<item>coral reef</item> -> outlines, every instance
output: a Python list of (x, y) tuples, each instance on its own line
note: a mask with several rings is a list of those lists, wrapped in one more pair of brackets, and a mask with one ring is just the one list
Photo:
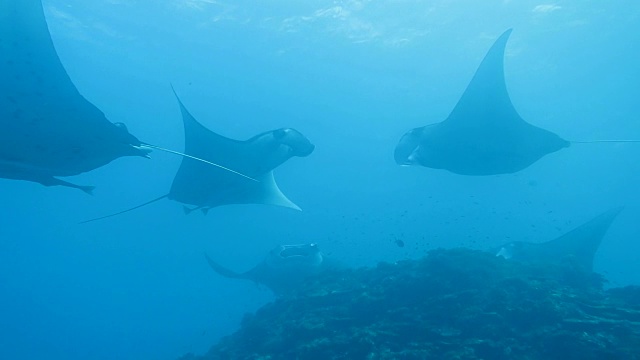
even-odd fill
[(583, 272), (562, 264), (525, 264), (506, 260), (486, 253), (465, 249), (433, 250), (424, 259), (380, 264), (374, 268), (347, 269), (324, 274), (306, 283), (303, 287), (264, 306), (253, 315), (246, 316), (237, 332), (223, 339), (204, 356), (186, 355), (181, 360), (246, 359), (264, 360), (291, 359), (502, 359), (640, 359), (640, 288), (632, 287), (603, 290), (604, 280), (598, 274)]

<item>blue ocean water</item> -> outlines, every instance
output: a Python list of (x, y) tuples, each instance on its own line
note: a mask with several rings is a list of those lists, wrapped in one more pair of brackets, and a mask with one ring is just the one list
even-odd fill
[(315, 242), (330, 256), (354, 266), (423, 256), (430, 248), (463, 246), (484, 250), (511, 240), (547, 241), (613, 206), (626, 206), (605, 237), (594, 266), (615, 286), (640, 283), (640, 192), (640, 144), (578, 144), (548, 156), (517, 174), (471, 178), (431, 169), (398, 167), (393, 160), (393, 147), (407, 129), (443, 120), (456, 102), (490, 45), (506, 28), (515, 29), (506, 47), (505, 74), (512, 101), (525, 120), (571, 140), (640, 139), (637, 103), (639, 88), (640, 5), (632, 1), (392, 1), (233, 2), (200, 0), (123, 1), (42, 0), (50, 30), (61, 60), (81, 93), (114, 121), (125, 122), (131, 132), (147, 142), (181, 150), (184, 140), (179, 110), (169, 85), (173, 85), (194, 116), (211, 129), (232, 138), (248, 138), (262, 131), (283, 127), (297, 128), (313, 141), (317, 149), (309, 158), (293, 159), (276, 170), (275, 176), (285, 194), (303, 208), (304, 212), (259, 205), (222, 207), (185, 216), (180, 204), (166, 200), (125, 215), (81, 226), (77, 222), (141, 203), (166, 193), (181, 159), (154, 151), (152, 159), (124, 158), (72, 180), (98, 186), (93, 197), (72, 189), (44, 187), (34, 183), (0, 180), (3, 215), (0, 219), (0, 359), (172, 359), (186, 352), (200, 353), (237, 328), (244, 313), (253, 311), (273, 298), (266, 289), (217, 277), (203, 260), (205, 251), (236, 270), (249, 269), (277, 244)]

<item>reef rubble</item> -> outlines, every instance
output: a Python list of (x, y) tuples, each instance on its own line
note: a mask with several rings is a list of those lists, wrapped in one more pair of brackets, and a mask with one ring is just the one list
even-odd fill
[(304, 359), (490, 359), (494, 360), (509, 359), (620, 359), (629, 360), (640, 359), (640, 287), (604, 289), (606, 281), (598, 274), (581, 271), (565, 264), (528, 264), (511, 261), (483, 252), (465, 249), (437, 249), (421, 259), (379, 264), (371, 268), (343, 269), (325, 273), (308, 281), (300, 288), (265, 305), (254, 314), (246, 315), (238, 331), (224, 338), (203, 356), (185, 355), (180, 360), (248, 359), (255, 360)]

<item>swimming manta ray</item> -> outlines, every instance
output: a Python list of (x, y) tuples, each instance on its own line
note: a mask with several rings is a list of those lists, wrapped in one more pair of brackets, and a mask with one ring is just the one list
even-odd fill
[(0, 0), (0, 177), (38, 182), (46, 186), (60, 185), (78, 188), (89, 192), (91, 187), (72, 184), (54, 177), (76, 175), (104, 165), (121, 156), (146, 156), (148, 151), (141, 148), (142, 143), (127, 131), (124, 125), (110, 123), (102, 112), (85, 99), (72, 83), (58, 57), (50, 37), (40, 0)]
[(225, 278), (251, 280), (258, 284), (266, 286), (273, 291), (277, 296), (299, 287), (304, 281), (310, 277), (318, 274), (335, 266), (326, 259), (316, 244), (302, 244), (300, 245), (281, 245), (271, 250), (267, 255), (264, 260), (253, 268), (243, 273), (238, 273), (224, 267), (212, 260), (209, 256), (205, 254), (209, 266), (217, 273)]
[(146, 157), (151, 147), (172, 152), (143, 142), (128, 132), (123, 123), (111, 123), (100, 110), (81, 95), (71, 80), (59, 59), (51, 39), (40, 0), (0, 0), (0, 178), (32, 181), (48, 186), (58, 185), (81, 189), (89, 193), (94, 187), (78, 185), (56, 178), (75, 175), (95, 169), (123, 156), (139, 156)]
[[(84, 223), (111, 217), (134, 210), (165, 198), (196, 207), (184, 209), (187, 214), (198, 208), (205, 213), (211, 208), (231, 204), (263, 204), (280, 206), (300, 210), (300, 208), (286, 197), (278, 187), (274, 179), (273, 170), (292, 157), (306, 157), (314, 151), (314, 145), (303, 135), (293, 128), (283, 128), (261, 133), (247, 140), (241, 141), (224, 137), (206, 128), (193, 117), (176, 95), (182, 114), (185, 131), (185, 152), (212, 163), (219, 164), (222, 168), (209, 166), (205, 163), (184, 157), (175, 176), (169, 193), (137, 206), (112, 214), (82, 222)], [(247, 177), (240, 177), (235, 173), (224, 170), (231, 167)]]
[(504, 245), (499, 248), (496, 255), (508, 259), (525, 262), (538, 263), (559, 263), (568, 262), (581, 270), (592, 271), (594, 258), (604, 236), (614, 220), (623, 208), (619, 207), (605, 212), (585, 223), (559, 237), (553, 240), (542, 243), (516, 242), (511, 242)]
[(219, 169), (209, 167), (197, 161), (183, 158), (167, 198), (186, 204), (190, 204), (204, 210), (218, 206), (232, 204), (266, 204), (287, 207), (300, 210), (300, 208), (292, 202), (280, 191), (273, 177), (273, 170), (292, 157), (306, 157), (314, 151), (314, 145), (303, 135), (293, 128), (283, 128), (261, 133), (247, 140), (241, 141), (224, 137), (206, 128), (195, 119), (176, 95), (182, 114), (185, 130), (185, 152), (224, 166), (231, 167), (259, 181), (253, 181), (233, 175)]
[[(544, 156), (567, 147), (572, 143), (547, 130), (532, 125), (523, 120), (512, 104), (506, 87), (504, 73), (504, 53), (507, 41), (511, 33), (511, 29), (505, 32), (497, 39), (484, 58), (468, 86), (450, 114), (444, 121), (410, 130), (402, 137), (395, 149), (394, 158), (398, 165), (417, 165), (431, 168), (444, 169), (454, 173), (465, 175), (491, 175), (517, 172), (529, 166)], [(637, 140), (596, 140), (579, 142), (637, 142)]]

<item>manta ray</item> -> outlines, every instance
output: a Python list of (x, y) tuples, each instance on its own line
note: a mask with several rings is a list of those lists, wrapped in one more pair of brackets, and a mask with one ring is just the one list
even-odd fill
[[(298, 206), (285, 196), (275, 182), (273, 170), (292, 157), (307, 157), (314, 151), (315, 146), (297, 130), (290, 128), (282, 128), (264, 132), (242, 141), (228, 138), (218, 134), (206, 128), (194, 118), (174, 92), (181, 110), (185, 132), (185, 152), (208, 162), (198, 161), (188, 157), (184, 157), (172, 183), (169, 193), (134, 207), (112, 214), (82, 222), (84, 223), (111, 217), (134, 210), (165, 198), (193, 206), (193, 208), (184, 207), (186, 213), (199, 209), (206, 214), (209, 209), (218, 206), (234, 204), (263, 204), (280, 206), (300, 210)], [(208, 163), (217, 163), (221, 167), (211, 167)], [(236, 172), (229, 172), (227, 168), (233, 168)]]
[(72, 176), (95, 169), (123, 156), (146, 156), (148, 151), (140, 147), (142, 143), (134, 136), (129, 133), (123, 124), (114, 124), (107, 120), (103, 113), (80, 94), (70, 79), (59, 59), (50, 36), (40, 0), (0, 0), (0, 177), (37, 182), (47, 186), (56, 185), (68, 186), (90, 192), (93, 187), (76, 185), (56, 178), (56, 176)]
[(456, 105), (447, 118), (442, 122), (412, 129), (403, 135), (395, 149), (394, 157), (397, 164), (407, 166), (421, 166), (438, 169), (444, 169), (457, 174), (475, 176), (515, 173), (529, 166), (546, 155), (568, 147), (573, 143), (610, 142), (639, 142), (635, 140), (616, 140), (568, 141), (549, 131), (527, 123), (518, 113), (511, 101), (506, 86), (504, 72), (504, 54), (507, 41), (512, 31), (510, 28), (498, 38), (485, 56), (471, 81)]
[(0, 0), (0, 178), (31, 181), (47, 186), (60, 185), (79, 189), (90, 193), (93, 187), (74, 184), (57, 178), (76, 175), (93, 170), (123, 156), (137, 156), (146, 157), (151, 148), (179, 153), (142, 142), (129, 132), (123, 123), (111, 123), (100, 110), (81, 95), (69, 77), (58, 56), (51, 38), (40, 0)]
[(250, 280), (258, 284), (266, 286), (277, 295), (288, 292), (298, 287), (308, 278), (330, 269), (335, 266), (324, 256), (317, 245), (313, 244), (289, 245), (281, 245), (271, 250), (266, 256), (264, 260), (253, 268), (243, 273), (238, 273), (224, 267), (212, 260), (209, 256), (205, 254), (206, 259), (209, 265), (215, 272), (224, 277), (234, 279), (241, 279)]
[(511, 260), (534, 263), (569, 263), (584, 271), (592, 271), (594, 258), (604, 236), (614, 220), (623, 208), (619, 207), (605, 212), (585, 223), (555, 239), (541, 243), (534, 243), (517, 241), (508, 243), (499, 248), (495, 255)]

